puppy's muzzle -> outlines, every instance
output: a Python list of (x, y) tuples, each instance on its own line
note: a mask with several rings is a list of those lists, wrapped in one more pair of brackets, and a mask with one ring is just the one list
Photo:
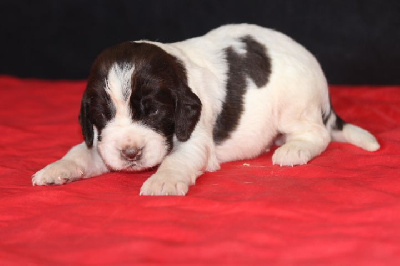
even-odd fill
[(125, 160), (132, 161), (136, 161), (140, 160), (142, 153), (142, 149), (138, 148), (130, 147), (124, 148), (126, 149), (121, 150), (121, 155)]

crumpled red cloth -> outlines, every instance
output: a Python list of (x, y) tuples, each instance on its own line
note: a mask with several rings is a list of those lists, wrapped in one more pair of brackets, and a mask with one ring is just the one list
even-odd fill
[(230, 265), (360, 265), (400, 265), (400, 86), (383, 87), (363, 86), (331, 86), (332, 101), (336, 111), (343, 118), (372, 132), (380, 142), (381, 150), (372, 153), (344, 143), (331, 143), (325, 152), (304, 166), (288, 167), (272, 166), (270, 152), (255, 159), (222, 164), (221, 171), (203, 174), (185, 197), (140, 197), (139, 192), (142, 183), (154, 172), (132, 173), (111, 173), (61, 186), (32, 187), (30, 179), (33, 173), (64, 155), (72, 146), (82, 141), (78, 119), (81, 98), (86, 81), (61, 81), (25, 80), (1, 75), (0, 87), (0, 265), (131, 265), (151, 263)]

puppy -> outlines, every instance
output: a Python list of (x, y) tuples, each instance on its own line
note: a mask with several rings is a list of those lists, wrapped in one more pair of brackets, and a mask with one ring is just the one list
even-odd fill
[(323, 152), (331, 140), (351, 143), (368, 151), (377, 151), (380, 147), (374, 136), (359, 127), (345, 122), (333, 110), (330, 101), (327, 82), (317, 60), (302, 46), (283, 34), (270, 29), (248, 24), (222, 26), (201, 37), (186, 40), (182, 42), (166, 44), (146, 41), (125, 42), (104, 50), (94, 62), (81, 103), (80, 120), (84, 142), (74, 147), (61, 159), (47, 166), (32, 176), (33, 185), (61, 184), (114, 171), (140, 171), (158, 166), (158, 170), (142, 186), (140, 195), (186, 195), (188, 189), (204, 171), (218, 171), (220, 163), (256, 157), (270, 148), (277, 136), (281, 145), (272, 156), (273, 163), (282, 166), (302, 165)]

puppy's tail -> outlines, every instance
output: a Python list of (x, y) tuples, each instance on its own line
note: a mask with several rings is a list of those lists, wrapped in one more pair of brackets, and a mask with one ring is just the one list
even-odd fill
[(355, 125), (346, 122), (335, 113), (333, 109), (329, 109), (331, 110), (325, 115), (323, 115), (323, 121), (330, 133), (333, 141), (336, 141), (349, 143), (368, 151), (375, 151), (379, 150), (380, 146), (378, 142), (374, 136), (369, 132)]

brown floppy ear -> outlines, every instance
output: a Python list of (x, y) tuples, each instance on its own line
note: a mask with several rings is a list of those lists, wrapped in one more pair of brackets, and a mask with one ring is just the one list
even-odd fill
[(202, 105), (200, 99), (193, 93), (189, 87), (185, 86), (183, 90), (176, 95), (176, 100), (175, 123), (175, 133), (178, 140), (183, 142), (189, 139), (200, 117)]
[(92, 121), (91, 123), (89, 114), (90, 106), (90, 100), (85, 94), (82, 99), (80, 112), (79, 119), (81, 126), (83, 136), (86, 144), (88, 148), (91, 148), (93, 145), (94, 134)]

